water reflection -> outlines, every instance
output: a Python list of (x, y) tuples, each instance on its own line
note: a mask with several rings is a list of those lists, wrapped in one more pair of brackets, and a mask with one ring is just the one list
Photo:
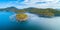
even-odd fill
[(60, 29), (60, 17), (56, 17), (50, 18), (45, 18), (37, 16), (36, 14), (26, 13), (29, 17), (28, 21), (29, 19), (28, 24), (33, 24), (37, 25), (41, 27), (41, 26), (48, 29), (48, 28), (55, 29), (55, 30)]
[[(40, 29), (45, 29), (43, 28), (48, 29), (50, 29), (56, 27), (57, 23), (58, 23), (60, 17), (59, 17), (51, 18), (46, 18), (40, 17), (35, 14), (28, 13), (24, 13), (28, 15), (28, 19), (25, 24), (25, 21), (23, 25), (21, 22), (16, 22), (16, 17), (15, 19), (16, 15), (17, 14), (15, 14), (11, 16), (9, 16), (13, 19), (12, 23), (13, 22), (19, 23), (19, 27), (20, 25), (23, 26), (27, 27), (28, 26), (29, 27), (30, 26), (34, 28), (35, 27), (39, 28)], [(57, 20), (56, 18), (57, 18), (59, 19)], [(55, 26), (54, 27), (54, 25), (55, 25)]]
[(30, 14), (28, 13), (30, 19), (29, 23), (30, 21), (30, 25), (31, 23), (35, 24), (34, 23), (38, 25), (39, 26), (40, 25), (41, 26), (42, 24), (42, 27), (47, 27), (47, 30), (49, 28), (53, 29), (57, 30), (55, 29), (60, 29), (60, 17), (59, 17), (47, 18), (40, 17), (34, 14)]

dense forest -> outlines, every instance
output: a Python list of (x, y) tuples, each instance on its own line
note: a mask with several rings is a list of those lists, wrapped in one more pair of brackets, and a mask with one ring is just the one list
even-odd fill
[(41, 9), (43, 8), (34, 8), (30, 7), (30, 8), (18, 9), (14, 7), (7, 7), (9, 8), (4, 8), (0, 9), (0, 11), (7, 11), (8, 12), (9, 11), (17, 13), (23, 13), (27, 12), (39, 15), (41, 17), (51, 17), (56, 16), (60, 16), (60, 10), (55, 9), (51, 8)]

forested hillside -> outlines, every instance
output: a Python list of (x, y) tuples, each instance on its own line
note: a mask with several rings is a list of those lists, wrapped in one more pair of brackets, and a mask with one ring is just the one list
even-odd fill
[(56, 16), (60, 16), (60, 11), (56, 10), (58, 9), (48, 8), (44, 9), (38, 8), (34, 8), (30, 7), (30, 8), (18, 9), (14, 7), (7, 7), (9, 8), (0, 9), (0, 11), (7, 11), (8, 12), (9, 11), (19, 13), (23, 13), (27, 12), (39, 15), (41, 17), (49, 17)]

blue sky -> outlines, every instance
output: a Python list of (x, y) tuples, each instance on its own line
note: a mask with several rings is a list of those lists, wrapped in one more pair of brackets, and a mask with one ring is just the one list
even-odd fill
[(13, 6), (19, 8), (26, 8), (30, 7), (43, 8), (60, 8), (60, 0), (0, 0), (0, 8), (4, 8)]

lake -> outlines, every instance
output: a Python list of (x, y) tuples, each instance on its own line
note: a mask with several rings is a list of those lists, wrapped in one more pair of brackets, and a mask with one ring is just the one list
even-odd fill
[(2, 29), (2, 30), (6, 29), (7, 30), (22, 30), (20, 29), (25, 30), (50, 30), (54, 29), (52, 30), (60, 29), (60, 17), (47, 18), (40, 17), (35, 14), (28, 13), (24, 13), (28, 15), (28, 20), (26, 22), (20, 23), (22, 22), (17, 22), (15, 17), (13, 18), (13, 22), (10, 18), (10, 16), (15, 15), (13, 14), (17, 14), (13, 12), (7, 12), (3, 11), (1, 12), (0, 10), (0, 30)]

